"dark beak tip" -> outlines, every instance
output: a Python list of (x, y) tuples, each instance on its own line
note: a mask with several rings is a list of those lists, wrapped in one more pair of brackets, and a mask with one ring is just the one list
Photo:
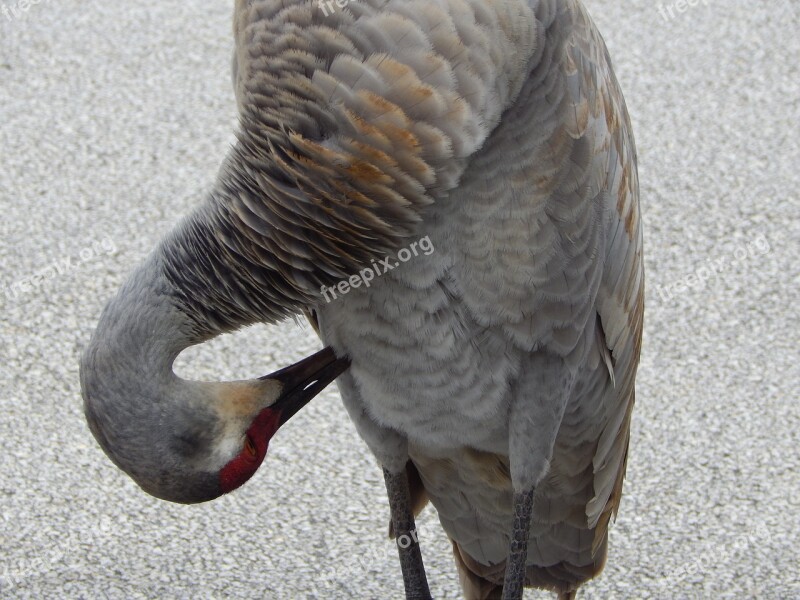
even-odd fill
[(349, 365), (349, 360), (345, 358), (338, 358), (332, 348), (327, 347), (291, 365), (278, 370), (268, 375), (262, 377), (259, 379), (273, 379), (281, 382), (288, 388), (294, 388), (300, 383), (308, 379), (315, 373), (320, 371), (330, 364), (344, 360)]
[(288, 367), (284, 368), (260, 379), (274, 379), (279, 381), (284, 385), (283, 392), (272, 408), (281, 412), (280, 423), (282, 425), (287, 421), (350, 366), (350, 360), (346, 358), (337, 358), (334, 352), (329, 346), (320, 351)]

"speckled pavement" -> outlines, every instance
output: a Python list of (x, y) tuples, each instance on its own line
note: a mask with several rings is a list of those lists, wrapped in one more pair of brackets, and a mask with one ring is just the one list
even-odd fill
[[(145, 495), (103, 455), (83, 422), (77, 363), (103, 305), (133, 267), (180, 216), (189, 211), (209, 185), (234, 135), (235, 109), (230, 83), (231, 0), (101, 2), (0, 0), (0, 335), (0, 597), (40, 599), (402, 598), (402, 582), (394, 547), (386, 537), (388, 513), (381, 473), (351, 425), (332, 386), (277, 435), (261, 472), (239, 492), (209, 504), (190, 507), (171, 505)], [(587, 3), (608, 42), (632, 114), (639, 149), (647, 260), (646, 329), (625, 498), (611, 537), (609, 564), (600, 579), (584, 587), (580, 598), (800, 598), (800, 380), (797, 299), (800, 295), (800, 154), (796, 135), (800, 118), (800, 9), (796, 2), (730, 0), (592, 0)], [(311, 329), (290, 322), (277, 327), (259, 327), (218, 339), (181, 357), (179, 373), (201, 379), (259, 377), (320, 347)], [(420, 520), (422, 546), (435, 598), (458, 598), (459, 588), (449, 546), (429, 507)], [(528, 591), (526, 598), (552, 597)]]

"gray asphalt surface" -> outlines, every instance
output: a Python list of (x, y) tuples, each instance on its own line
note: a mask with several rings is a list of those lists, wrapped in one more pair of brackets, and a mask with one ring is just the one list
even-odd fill
[[(347, 418), (334, 387), (326, 391), (276, 436), (261, 472), (239, 492), (204, 506), (175, 506), (148, 497), (106, 459), (84, 425), (76, 364), (103, 305), (133, 267), (209, 185), (233, 135), (235, 111), (229, 76), (231, 0), (100, 2), (2, 0), (11, 10), (0, 14), (0, 316), (0, 598), (401, 598), (402, 585), (394, 547), (386, 538), (387, 506), (379, 470)], [(611, 540), (609, 563), (601, 578), (584, 588), (582, 598), (800, 598), (800, 377), (796, 299), (800, 296), (800, 154), (796, 137), (800, 120), (800, 10), (795, 2), (708, 1), (651, 3), (641, 0), (590, 0), (589, 7), (607, 39), (632, 114), (640, 153), (648, 280), (646, 331), (625, 497)], [(186, 377), (231, 379), (263, 375), (320, 347), (311, 329), (290, 322), (274, 328), (259, 327), (213, 341), (182, 356), (179, 371)], [(449, 547), (429, 507), (420, 522), (424, 554), (435, 598), (457, 598), (459, 589)]]

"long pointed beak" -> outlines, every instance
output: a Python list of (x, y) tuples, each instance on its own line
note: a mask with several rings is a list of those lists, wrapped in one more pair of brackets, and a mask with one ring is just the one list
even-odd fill
[(350, 366), (350, 361), (345, 358), (337, 358), (330, 346), (292, 365), (279, 370), (260, 379), (274, 379), (280, 381), (283, 385), (283, 390), (277, 401), (269, 408), (280, 412), (279, 427), (287, 421), (330, 383)]

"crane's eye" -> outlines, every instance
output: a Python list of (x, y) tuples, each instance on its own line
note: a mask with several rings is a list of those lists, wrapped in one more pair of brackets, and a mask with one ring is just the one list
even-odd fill
[(248, 435), (245, 440), (244, 449), (247, 454), (251, 457), (255, 458), (258, 453), (257, 448), (251, 437)]

